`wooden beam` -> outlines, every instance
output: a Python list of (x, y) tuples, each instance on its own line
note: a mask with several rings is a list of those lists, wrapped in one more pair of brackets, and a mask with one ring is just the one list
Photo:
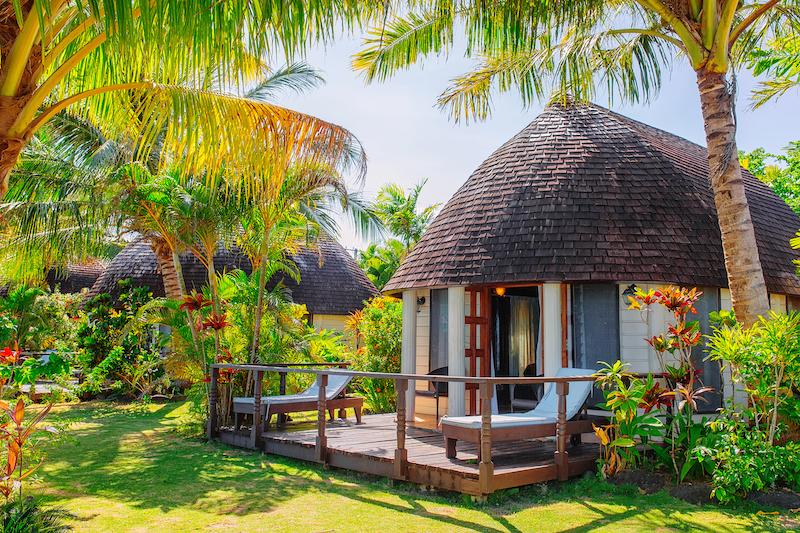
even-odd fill
[(480, 458), (479, 469), (479, 480), (481, 493), (487, 495), (493, 492), (494, 465), (492, 461), (491, 450), (492, 443), (491, 416), (491, 399), (493, 395), (494, 386), (489, 384), (481, 384), (480, 390), (481, 404), (481, 429), (479, 451)]
[(215, 438), (217, 434), (217, 430), (218, 416), (217, 412), (218, 390), (218, 386), (219, 368), (212, 367), (211, 372), (211, 379), (209, 395), (209, 416), (207, 426), (207, 437), (211, 439)]
[(262, 426), (263, 422), (261, 412), (261, 400), (263, 383), (264, 371), (256, 371), (255, 374), (254, 395), (253, 414), (253, 423), (251, 429), (251, 435), (250, 442), (252, 450), (258, 447), (259, 438), (261, 434)]
[(398, 479), (406, 479), (407, 473), (408, 450), (405, 448), (406, 426), (406, 391), (408, 387), (408, 380), (402, 379), (397, 379), (395, 384), (397, 395), (397, 447), (395, 451), (394, 464), (394, 477)]
[(566, 284), (561, 284), (561, 320), (562, 342), (562, 368), (569, 368), (567, 339), (568, 327), (568, 293)]
[(558, 468), (558, 478), (561, 482), (567, 480), (569, 476), (569, 465), (568, 454), (566, 451), (567, 426), (566, 413), (566, 399), (569, 389), (569, 383), (556, 383), (556, 391), (558, 395), (558, 413), (556, 429), (556, 439), (557, 443), (555, 455), (555, 462)]
[(328, 376), (327, 374), (318, 374), (317, 381), (319, 387), (318, 404), (318, 417), (317, 422), (318, 426), (317, 430), (318, 432), (316, 440), (315, 460), (320, 463), (325, 463), (326, 459), (327, 438), (325, 433), (326, 415), (327, 408), (326, 391)]

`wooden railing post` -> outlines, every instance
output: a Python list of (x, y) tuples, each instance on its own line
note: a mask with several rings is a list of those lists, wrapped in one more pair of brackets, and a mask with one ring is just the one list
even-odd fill
[(485, 495), (493, 493), (493, 484), (494, 466), (492, 461), (491, 448), (492, 443), (491, 436), (491, 418), (492, 414), (491, 401), (494, 390), (494, 385), (487, 383), (481, 383), (479, 389), (481, 401), (481, 425), (479, 451), (480, 458), (479, 469), (479, 480), (481, 492)]
[[(282, 396), (286, 394), (286, 390), (287, 372), (279, 372), (280, 383), (279, 384), (279, 394)], [(287, 416), (283, 413), (278, 415), (277, 425), (281, 427), (285, 426)]]
[(569, 382), (560, 382), (556, 384), (556, 391), (558, 395), (558, 414), (556, 430), (557, 449), (555, 453), (555, 461), (558, 471), (558, 479), (562, 481), (567, 480), (569, 475), (568, 468), (568, 454), (566, 450), (566, 443), (567, 439), (566, 430), (567, 426), (566, 413), (566, 398), (569, 391)]
[(259, 438), (262, 431), (263, 418), (261, 414), (261, 400), (263, 383), (264, 371), (255, 371), (254, 401), (253, 422), (251, 429), (251, 448), (256, 449), (259, 443)]
[(318, 404), (318, 434), (316, 439), (315, 460), (321, 463), (325, 463), (327, 455), (326, 451), (327, 445), (327, 438), (325, 434), (326, 414), (327, 409), (326, 390), (328, 379), (328, 374), (317, 374), (317, 382), (319, 387)]
[(397, 395), (397, 447), (395, 451), (394, 464), (394, 477), (400, 479), (405, 479), (407, 475), (407, 450), (405, 447), (406, 425), (406, 393), (408, 386), (408, 380), (404, 379), (396, 379), (395, 383)]
[(211, 372), (211, 378), (209, 396), (209, 417), (207, 425), (207, 437), (211, 439), (215, 438), (217, 434), (218, 412), (217, 414), (218, 386), (219, 368), (212, 367)]

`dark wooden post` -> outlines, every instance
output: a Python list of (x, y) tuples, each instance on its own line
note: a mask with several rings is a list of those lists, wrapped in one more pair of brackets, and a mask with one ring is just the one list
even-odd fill
[(263, 421), (261, 413), (261, 401), (264, 371), (255, 371), (254, 403), (253, 420), (253, 424), (251, 428), (251, 448), (256, 449), (259, 444), (259, 438), (261, 434)]
[(207, 425), (207, 437), (211, 439), (215, 438), (217, 433), (218, 414), (217, 412), (218, 390), (218, 385), (219, 369), (215, 367), (212, 367), (211, 372), (211, 379), (209, 395), (209, 417)]
[(491, 454), (491, 418), (492, 414), (491, 401), (495, 387), (491, 384), (486, 382), (480, 384), (479, 390), (481, 401), (481, 425), (479, 451), (480, 456), (479, 471), (479, 479), (480, 489), (483, 494), (491, 494), (493, 491), (493, 483), (494, 467)]
[(556, 384), (556, 391), (558, 395), (558, 414), (556, 430), (557, 450), (555, 453), (555, 461), (558, 471), (558, 479), (562, 481), (567, 480), (569, 475), (568, 470), (568, 454), (566, 450), (566, 443), (567, 439), (566, 430), (567, 425), (566, 414), (566, 398), (569, 391), (569, 382), (560, 382)]
[(405, 447), (406, 425), (406, 393), (408, 386), (408, 380), (404, 379), (396, 379), (395, 381), (397, 396), (397, 447), (395, 451), (394, 464), (394, 477), (400, 479), (405, 479), (407, 474), (407, 450)]
[(326, 413), (327, 409), (326, 390), (328, 379), (328, 374), (319, 374), (317, 377), (317, 383), (319, 387), (318, 404), (318, 435), (316, 440), (315, 461), (325, 464), (327, 455), (326, 451), (327, 443), (327, 438), (325, 434)]
[[(279, 390), (279, 394), (283, 396), (286, 394), (286, 388), (287, 372), (280, 372), (279, 375), (280, 379)], [(285, 426), (287, 415), (282, 413), (278, 415), (277, 425), (281, 427)]]

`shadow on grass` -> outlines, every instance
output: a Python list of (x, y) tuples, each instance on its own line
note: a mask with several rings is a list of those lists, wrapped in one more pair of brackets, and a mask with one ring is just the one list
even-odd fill
[[(157, 509), (165, 513), (180, 508), (203, 510), (211, 514), (242, 516), (273, 511), (292, 499), (313, 494), (331, 494), (366, 505), (436, 521), (447, 526), (485, 533), (520, 533), (513, 515), (541, 501), (531, 489), (523, 489), (510, 498), (501, 496), (488, 508), (472, 508), (481, 518), (474, 521), (438, 513), (425, 508), (434, 502), (462, 508), (459, 496), (429, 496), (389, 487), (370, 476), (326, 470), (321, 466), (234, 448), (181, 434), (179, 428), (186, 423), (186, 404), (169, 404), (149, 406), (115, 406), (100, 404), (82, 404), (56, 410), (53, 416), (72, 419), (81, 417), (85, 424), (75, 426), (74, 435), (78, 444), (66, 444), (50, 451), (42, 470), (49, 497), (62, 503), (72, 498), (87, 495), (120, 501), (139, 509)], [(587, 479), (568, 483), (541, 503), (547, 504), (568, 500), (585, 508), (585, 522), (559, 533), (578, 533), (592, 531), (599, 527), (631, 520), (641, 522), (641, 529), (707, 530), (709, 526), (693, 516), (697, 508), (663, 495), (645, 498), (625, 490)], [(739, 522), (738, 531), (771, 531), (762, 518), (714, 508), (717, 512)], [(716, 532), (737, 531), (722, 524), (714, 524)], [(613, 504), (619, 511), (609, 511), (604, 504)], [(396, 500), (386, 502), (386, 492)]]

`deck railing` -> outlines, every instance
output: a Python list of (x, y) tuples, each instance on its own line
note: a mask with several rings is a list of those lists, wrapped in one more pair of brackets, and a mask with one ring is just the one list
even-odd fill
[[(215, 364), (211, 367), (211, 381), (209, 415), (207, 435), (210, 440), (218, 436), (217, 419), (218, 379), (220, 370), (240, 370), (253, 372), (255, 377), (253, 420), (249, 442), (251, 448), (257, 448), (262, 426), (261, 407), (262, 381), (266, 372), (276, 372), (282, 375), (285, 389), (285, 374), (290, 373), (315, 374), (319, 388), (315, 461), (325, 464), (327, 453), (326, 420), (327, 407), (326, 390), (329, 375), (339, 375), (394, 380), (397, 394), (397, 446), (394, 456), (394, 474), (397, 479), (407, 479), (408, 453), (405, 445), (406, 433), (406, 393), (410, 381), (448, 382), (477, 384), (480, 397), (481, 413), (479, 480), (481, 492), (486, 495), (493, 492), (492, 482), (494, 470), (491, 452), (492, 441), (491, 430), (491, 402), (494, 392), (494, 385), (505, 384), (521, 385), (555, 383), (558, 399), (558, 413), (556, 427), (556, 449), (554, 458), (560, 480), (566, 480), (569, 474), (568, 453), (566, 449), (567, 435), (566, 408), (570, 382), (595, 381), (594, 376), (532, 377), (472, 377), (366, 372), (343, 370), (304, 368), (292, 368), (294, 364), (274, 365), (255, 365)], [(307, 367), (316, 365), (302, 364)]]

